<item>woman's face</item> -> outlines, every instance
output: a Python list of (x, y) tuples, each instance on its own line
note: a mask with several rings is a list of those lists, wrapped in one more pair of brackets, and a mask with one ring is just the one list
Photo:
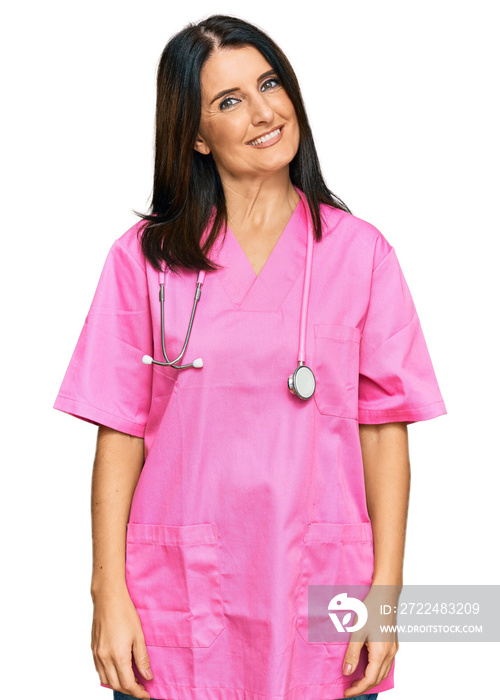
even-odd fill
[[(202, 111), (198, 137), (194, 148), (204, 155), (211, 152), (222, 179), (226, 180), (230, 177), (264, 176), (288, 166), (298, 150), (300, 134), (294, 107), (272, 67), (260, 52), (252, 46), (215, 51), (204, 64), (201, 74)], [(259, 146), (254, 140), (274, 131), (281, 130)]]

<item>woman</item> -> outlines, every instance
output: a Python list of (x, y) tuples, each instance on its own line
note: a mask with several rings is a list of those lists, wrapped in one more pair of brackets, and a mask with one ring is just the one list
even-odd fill
[[(259, 29), (239, 19), (217, 15), (181, 30), (165, 47), (158, 70), (154, 190), (151, 212), (114, 242), (107, 257), (92, 304), (54, 407), (99, 425), (92, 494), (94, 561), (91, 592), (95, 604), (91, 646), (102, 685), (114, 689), (115, 698), (254, 700), (279, 697), (304, 700), (369, 697), (392, 687), (397, 638), (378, 642), (371, 620), (355, 635), (332, 639), (333, 626), (327, 613), (333, 586), (364, 586), (366, 605), (376, 584), (401, 587), (409, 476), (407, 424), (446, 413), (412, 298), (392, 246), (374, 226), (352, 215), (324, 183), (296, 77), (281, 49)], [(316, 583), (328, 596), (319, 616), (308, 618), (308, 596)]]

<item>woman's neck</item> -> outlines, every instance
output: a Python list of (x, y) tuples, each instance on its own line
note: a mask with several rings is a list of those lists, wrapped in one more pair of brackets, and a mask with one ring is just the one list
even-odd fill
[(228, 224), (233, 232), (266, 231), (273, 231), (280, 227), (283, 229), (294, 210), (300, 198), (291, 182), (287, 168), (285, 173), (280, 172), (273, 177), (258, 181), (241, 179), (227, 179), (223, 182), (228, 218)]

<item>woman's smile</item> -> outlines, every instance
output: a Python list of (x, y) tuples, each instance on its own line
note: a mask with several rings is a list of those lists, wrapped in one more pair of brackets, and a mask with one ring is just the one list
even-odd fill
[(260, 136), (258, 138), (247, 143), (247, 145), (251, 146), (255, 148), (264, 148), (269, 147), (277, 143), (281, 140), (284, 128), (284, 125), (281, 125), (273, 130), (266, 132)]

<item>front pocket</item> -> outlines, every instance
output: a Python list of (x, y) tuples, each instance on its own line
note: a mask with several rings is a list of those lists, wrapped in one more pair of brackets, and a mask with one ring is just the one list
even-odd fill
[(360, 347), (360, 330), (356, 327), (331, 324), (313, 324), (315, 340), (315, 365), (316, 387), (314, 395), (317, 407), (322, 414), (354, 419), (358, 418), (359, 353)]
[(224, 616), (221, 587), (216, 526), (212, 523), (188, 525), (165, 525), (128, 523), (126, 543), (126, 582), (129, 593), (140, 618), (146, 644), (154, 646), (193, 647), (209, 647), (224, 628)]
[(348, 523), (328, 523), (314, 522), (306, 525), (303, 542), (303, 549), (300, 582), (297, 606), (296, 629), (305, 642), (309, 644), (308, 633), (308, 585), (334, 586), (339, 585), (353, 585), (368, 586), (372, 583), (374, 559), (372, 526), (370, 522)]

